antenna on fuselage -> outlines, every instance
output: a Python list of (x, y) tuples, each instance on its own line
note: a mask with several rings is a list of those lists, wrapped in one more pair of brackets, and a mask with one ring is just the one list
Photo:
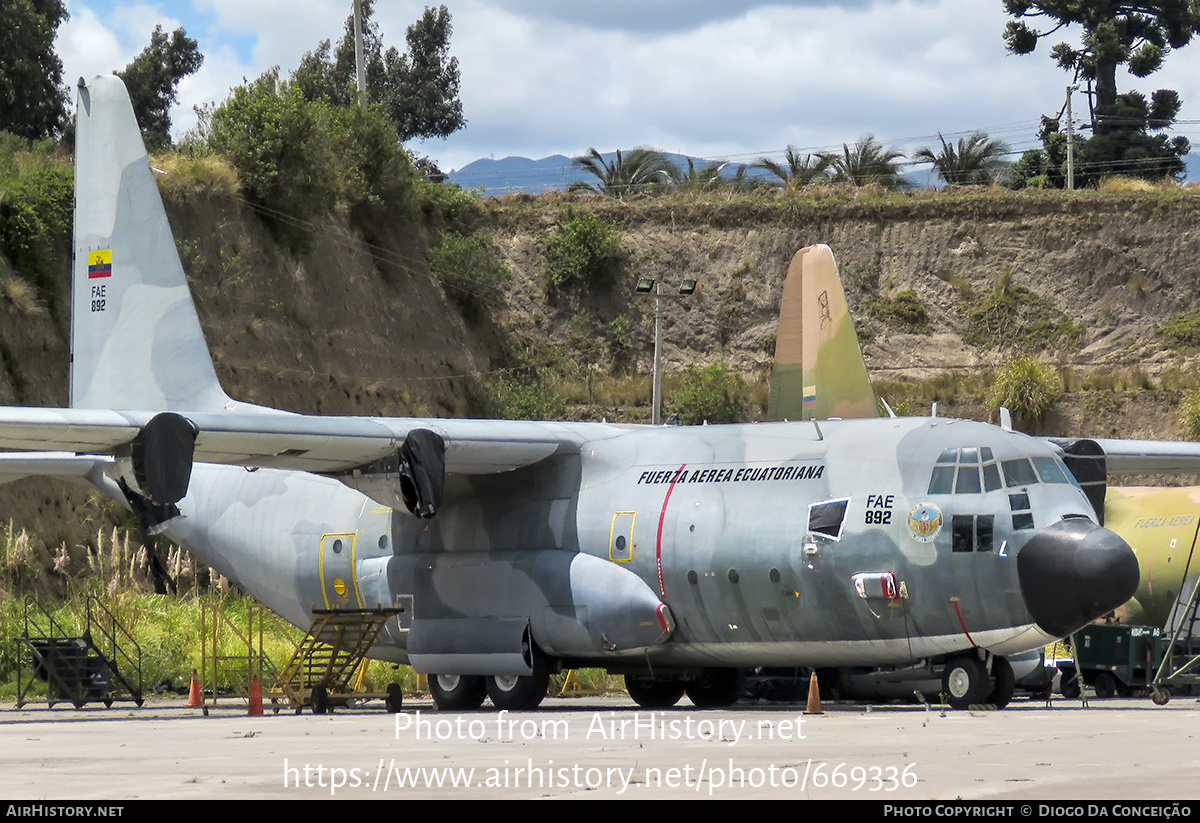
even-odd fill
[(1013, 427), (1011, 413), (1007, 407), (1002, 406), (999, 411), (1000, 425), (1003, 430), (1007, 432), (1013, 432)]

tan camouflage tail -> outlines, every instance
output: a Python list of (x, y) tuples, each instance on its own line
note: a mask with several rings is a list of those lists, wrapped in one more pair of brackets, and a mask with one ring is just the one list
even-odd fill
[(790, 265), (783, 292), (776, 342), (776, 357), (771, 379), (768, 420), (783, 420), (876, 417), (880, 411), (863, 358), (833, 255), (828, 246), (814, 245), (798, 251)]

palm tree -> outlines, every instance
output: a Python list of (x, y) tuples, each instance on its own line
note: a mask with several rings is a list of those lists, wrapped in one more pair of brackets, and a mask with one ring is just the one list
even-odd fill
[(870, 133), (861, 137), (852, 150), (847, 144), (843, 144), (843, 153), (833, 159), (834, 180), (838, 182), (846, 182), (856, 186), (863, 186), (873, 182), (887, 189), (898, 189), (909, 183), (900, 171), (900, 159), (904, 154), (898, 150), (884, 148)]
[(686, 173), (681, 167), (671, 164), (668, 173), (673, 186), (679, 191), (694, 192), (709, 192), (730, 186), (730, 182), (721, 176), (729, 164), (712, 162), (697, 168), (692, 159), (688, 157)]
[(828, 182), (830, 178), (829, 172), (835, 161), (835, 155), (824, 153), (809, 154), (801, 156), (794, 146), (788, 144), (783, 164), (779, 163), (767, 157), (760, 158), (751, 168), (762, 169), (779, 178), (783, 185), (790, 190), (796, 190), (813, 183)]
[(930, 147), (921, 148), (914, 154), (914, 159), (930, 162), (938, 172), (943, 181), (948, 184), (989, 184), (1001, 174), (1008, 165), (1002, 158), (1010, 151), (1006, 142), (990, 138), (984, 131), (977, 131), (967, 137), (960, 138), (955, 146), (947, 143), (939, 132), (941, 151), (936, 152)]
[(636, 148), (623, 155), (619, 149), (615, 154), (615, 159), (610, 163), (606, 162), (601, 154), (594, 148), (589, 148), (587, 155), (574, 158), (573, 164), (597, 177), (595, 185), (579, 182), (570, 185), (568, 191), (590, 191), (610, 197), (621, 198), (637, 193), (651, 191), (669, 182), (671, 164), (656, 150), (645, 148)]

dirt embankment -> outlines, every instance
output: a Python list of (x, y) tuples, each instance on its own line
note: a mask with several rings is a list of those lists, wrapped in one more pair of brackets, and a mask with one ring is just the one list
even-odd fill
[[(1108, 436), (1179, 437), (1174, 411), (1181, 382), (1195, 382), (1192, 359), (1168, 348), (1158, 330), (1165, 318), (1197, 306), (1200, 295), (1200, 195), (1193, 192), (1095, 193), (961, 191), (821, 200), (715, 200), (708, 202), (523, 201), (517, 197), (490, 212), (497, 243), (519, 277), (510, 304), (555, 345), (568, 348), (579, 336), (580, 314), (602, 338), (605, 323), (623, 311), (636, 318), (640, 370), (648, 370), (653, 335), (650, 303), (631, 294), (638, 276), (699, 279), (697, 295), (668, 305), (664, 337), (667, 368), (722, 361), (746, 372), (767, 368), (786, 266), (797, 249), (812, 243), (828, 243), (838, 260), (871, 372), (876, 381), (921, 380), (946, 371), (973, 372), (1004, 364), (1012, 355), (1011, 347), (968, 345), (972, 309), (1001, 282), (1027, 287), (1079, 332), (1073, 339), (1050, 344), (1040, 355), (1065, 368), (1068, 393), (1048, 428)], [(619, 227), (628, 260), (621, 278), (605, 287), (546, 298), (541, 283), (539, 241), (568, 210), (594, 212)], [(891, 321), (874, 307), (911, 289), (928, 314), (928, 325), (916, 331)], [(942, 395), (941, 409), (969, 416), (983, 415), (979, 400)], [(1124, 374), (1100, 396), (1086, 379), (1094, 373)], [(1173, 374), (1159, 386), (1158, 374)]]

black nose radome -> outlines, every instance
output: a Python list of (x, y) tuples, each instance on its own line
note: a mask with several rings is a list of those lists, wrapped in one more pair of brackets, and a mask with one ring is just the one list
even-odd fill
[(1036, 533), (1020, 550), (1017, 557), (1018, 579), (1029, 612), (1042, 630), (1056, 637), (1063, 637), (1120, 606), (1133, 596), (1139, 583), (1139, 567), (1132, 549), (1120, 536), (1085, 519), (1072, 519), (1058, 522)]

